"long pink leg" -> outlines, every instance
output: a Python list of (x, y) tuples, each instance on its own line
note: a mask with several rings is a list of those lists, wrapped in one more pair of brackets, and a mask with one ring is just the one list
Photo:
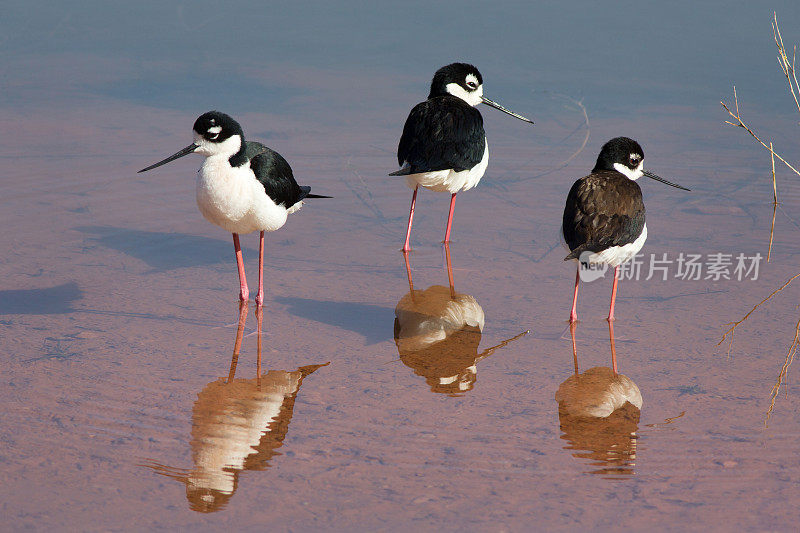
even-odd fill
[(249, 296), (249, 290), (247, 284), (244, 267), (242, 253), (240, 245), (239, 236), (237, 233), (233, 233), (233, 239), (235, 250), (240, 283), (240, 301), (247, 301)]
[(617, 290), (618, 280), (619, 266), (616, 266), (614, 272), (614, 278), (612, 288), (612, 293), (610, 306), (609, 313), (607, 320), (611, 321), (615, 320), (614, 313), (615, 299)]
[(577, 298), (580, 278), (579, 275), (580, 267), (579, 263), (576, 272), (575, 285), (574, 290), (573, 301), (569, 320), (570, 324), (577, 322), (577, 313), (576, 309), (577, 303)]
[(408, 222), (406, 240), (405, 238), (405, 243), (402, 249), (405, 253), (406, 252), (410, 251), (410, 244), (409, 244), (414, 212), (416, 199), (418, 190), (418, 186), (415, 188), (413, 193)]
[(262, 306), (264, 300), (263, 277), (264, 244), (264, 231), (260, 231), (259, 252), (259, 268), (258, 287), (258, 291), (255, 300), (257, 306)]
[(443, 243), (450, 243), (450, 236), (452, 221), (453, 216), (456, 197), (456, 193), (453, 193), (451, 197), (449, 212), (445, 236)]

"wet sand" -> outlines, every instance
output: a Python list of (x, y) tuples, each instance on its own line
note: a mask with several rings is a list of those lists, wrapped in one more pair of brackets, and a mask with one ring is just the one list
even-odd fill
[[(691, 194), (643, 181), (649, 234), (643, 253), (766, 253), (772, 211), (768, 156), (737, 131), (724, 125), (714, 106), (638, 105), (633, 115), (592, 114), (589, 145), (561, 169), (584, 139), (581, 110), (546, 92), (501, 102), (537, 120), (534, 129), (487, 109), (484, 113), (491, 151), (489, 170), (478, 188), (458, 196), (450, 251), (454, 289), (482, 309), (483, 325), (473, 319), (455, 351), (477, 354), (531, 330), (473, 363), (464, 390), (436, 392), (396, 338), (396, 307), (410, 293), (401, 247), (411, 190), (386, 174), (396, 168), (394, 150), (408, 107), (424, 96), (427, 72), (414, 87), (377, 85), (355, 69), (353, 92), (329, 105), (328, 93), (315, 92), (321, 72), (312, 68), (284, 74), (281, 82), (302, 92), (302, 113), (238, 112), (245, 131), (284, 154), (301, 182), (336, 199), (310, 201), (282, 230), (267, 236), (261, 369), (257, 371), (256, 324), (252, 304), (243, 331), (235, 378), (249, 400), (222, 399), (218, 390), (229, 378), (239, 316), (236, 274), (230, 235), (204, 221), (195, 206), (193, 179), (200, 157), (137, 176), (136, 170), (186, 145), (197, 109), (160, 109), (113, 95), (70, 94), (67, 108), (43, 100), (4, 109), (3, 125), (19, 134), (4, 140), (3, 160), (0, 312), (2, 371), (0, 430), (0, 507), (8, 530), (69, 527), (82, 530), (268, 526), (280, 530), (530, 529), (788, 530), (800, 517), (794, 502), (800, 495), (800, 423), (793, 388), (779, 396), (767, 427), (764, 422), (772, 389), (793, 336), (800, 279), (771, 300), (737, 329), (732, 350), (715, 346), (731, 323), (798, 271), (800, 185), (783, 172), (772, 257), (756, 281), (621, 281), (615, 328), (617, 367), (641, 390), (642, 408), (615, 421), (565, 423), (555, 393), (576, 370), (567, 323), (575, 266), (564, 262), (558, 235), (563, 202), (571, 182), (591, 169), (602, 141), (622, 133), (642, 141), (650, 170), (692, 188)], [(410, 259), (415, 290), (450, 285), (441, 241), (447, 212), (447, 195), (419, 192)], [(576, 340), (580, 371), (612, 365), (606, 320), (610, 278), (581, 285)], [(186, 476), (211, 464), (224, 485), (224, 505), (204, 507), (187, 497)], [(755, 107), (751, 113), (776, 138), (793, 139), (795, 119)], [(251, 290), (255, 279), (257, 237), (242, 237)], [(271, 399), (259, 400), (257, 376), (274, 381)], [(225, 427), (229, 417), (248, 431), (240, 442)], [(344, 111), (360, 100), (362, 113), (353, 117)], [(333, 93), (349, 84), (332, 76)]]

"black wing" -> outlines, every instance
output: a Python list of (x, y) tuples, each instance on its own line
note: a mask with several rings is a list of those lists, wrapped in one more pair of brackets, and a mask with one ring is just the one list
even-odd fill
[(565, 260), (577, 258), (584, 251), (598, 252), (613, 246), (619, 246), (633, 242), (641, 233), (645, 223), (645, 208), (643, 203), (641, 190), (635, 182), (614, 171), (595, 172), (578, 180), (574, 183), (568, 195), (564, 212), (562, 229), (565, 240), (571, 251)]
[(289, 208), (309, 195), (310, 187), (300, 187), (295, 180), (290, 165), (282, 156), (273, 150), (257, 142), (246, 141), (245, 154), (258, 181), (263, 185), (268, 196), (277, 204)]
[(410, 166), (410, 173), (424, 172), (451, 169), (461, 171), (472, 168), (481, 161), (485, 148), (485, 135), (481, 113), (459, 98), (452, 96), (441, 96), (429, 99), (414, 107), (407, 118), (398, 148), (398, 163), (402, 166), (407, 162)]

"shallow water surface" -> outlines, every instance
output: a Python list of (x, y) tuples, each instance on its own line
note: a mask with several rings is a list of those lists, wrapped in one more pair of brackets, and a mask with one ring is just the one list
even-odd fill
[[(36, 14), (26, 2), (10, 6), (3, 20), (3, 146), (0, 320), (2, 356), (0, 494), (5, 529), (107, 529), (261, 527), (283, 530), (447, 530), (730, 529), (791, 530), (800, 518), (800, 421), (794, 388), (782, 387), (767, 421), (772, 391), (795, 333), (800, 279), (766, 302), (717, 347), (726, 329), (800, 269), (800, 182), (781, 167), (771, 260), (738, 280), (736, 256), (766, 255), (773, 213), (769, 154), (729, 125), (719, 104), (737, 84), (743, 114), (792, 162), (800, 159), (791, 99), (773, 62), (769, 8), (676, 5), (669, 9), (622, 3), (608, 11), (582, 1), (556, 8), (501, 3), (490, 14), (469, 3), (464, 10), (381, 2), (371, 8), (236, 5), (251, 14), (233, 37), (215, 4), (135, 5), (120, 14), (100, 2)], [(336, 199), (311, 201), (266, 240), (264, 313), (239, 305), (231, 236), (204, 221), (195, 206), (193, 178), (200, 158), (186, 158), (142, 175), (135, 171), (187, 145), (195, 116), (213, 107), (237, 116), (250, 139), (263, 141), (287, 157), (299, 182)], [(483, 108), (492, 159), (479, 187), (458, 196), (451, 246), (442, 248), (448, 195), (420, 191), (409, 257), (400, 253), (411, 194), (405, 184), (386, 175), (396, 169), (395, 147), (409, 108), (425, 96), (435, 67), (463, 58), (482, 69), (488, 97), (536, 120), (535, 127)], [(558, 240), (563, 203), (572, 181), (591, 170), (602, 142), (621, 134), (641, 141), (651, 170), (692, 189), (690, 193), (643, 181), (649, 232), (640, 279), (620, 281), (614, 329), (607, 328), (610, 276), (581, 285), (574, 338), (567, 324), (575, 272)], [(680, 254), (731, 254), (727, 280), (704, 269), (698, 280), (677, 276)], [(799, 42), (800, 9), (789, 3), (776, 5), (787, 42)], [(257, 237), (241, 237), (252, 291), (256, 277)], [(651, 255), (669, 261), (666, 279), (651, 267)], [(625, 392), (626, 403), (602, 395), (613, 389)]]

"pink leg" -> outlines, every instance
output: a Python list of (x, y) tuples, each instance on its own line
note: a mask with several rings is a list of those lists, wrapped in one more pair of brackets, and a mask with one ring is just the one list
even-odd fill
[(263, 270), (264, 248), (264, 231), (260, 231), (259, 254), (259, 268), (258, 287), (258, 291), (255, 299), (256, 303), (259, 307), (263, 305), (264, 296), (263, 281)]
[(456, 193), (453, 193), (451, 197), (449, 213), (446, 230), (445, 237), (443, 243), (450, 243), (450, 236), (452, 221), (453, 216), (456, 197)]
[(612, 288), (612, 293), (610, 306), (609, 313), (607, 320), (611, 321), (615, 320), (614, 313), (615, 299), (617, 290), (618, 280), (619, 266), (616, 266), (614, 272), (614, 278)]
[(240, 301), (247, 301), (249, 296), (249, 290), (247, 284), (243, 262), (242, 253), (240, 245), (239, 236), (237, 233), (233, 233), (233, 239), (235, 250), (240, 283)]
[(579, 286), (580, 277), (579, 275), (580, 265), (579, 263), (576, 272), (575, 286), (574, 289), (573, 301), (569, 320), (570, 324), (577, 322), (577, 310), (576, 312), (578, 290)]
[(416, 199), (418, 190), (418, 185), (414, 190), (412, 197), (410, 212), (408, 222), (407, 233), (404, 245), (402, 249), (405, 253), (406, 252), (410, 251), (410, 244), (409, 244), (414, 212)]

